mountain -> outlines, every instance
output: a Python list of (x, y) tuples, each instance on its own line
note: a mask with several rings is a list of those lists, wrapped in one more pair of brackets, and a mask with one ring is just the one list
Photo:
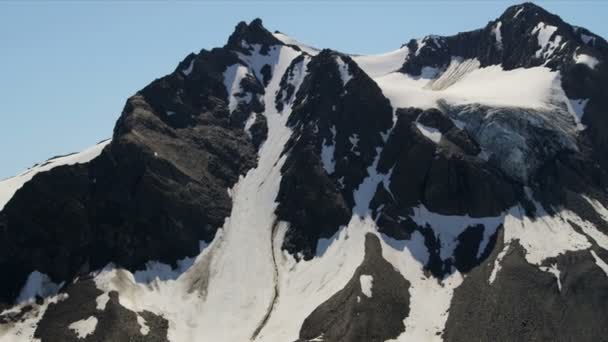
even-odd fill
[(308, 46), (285, 34), (268, 32), (260, 20), (238, 24), (225, 46), (188, 55), (171, 74), (155, 80), (126, 101), (111, 138), (77, 154), (53, 158), (0, 183), (0, 341), (502, 341), (525, 340), (603, 341), (608, 337), (608, 134), (608, 42), (586, 29), (572, 26), (532, 3), (513, 6), (481, 29), (449, 36), (429, 36), (409, 41), (398, 49), (383, 55), (361, 56)]

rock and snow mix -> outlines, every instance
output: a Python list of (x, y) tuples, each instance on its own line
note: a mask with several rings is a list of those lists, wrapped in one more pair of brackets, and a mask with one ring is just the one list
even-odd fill
[(231, 114), (235, 110), (239, 102), (239, 97), (238, 99), (237, 94), (241, 93), (241, 87), (240, 85), (242, 80), (248, 73), (248, 68), (240, 64), (236, 64), (227, 68), (227, 69), (224, 73), (224, 82), (226, 90), (229, 95), (229, 103), (228, 107)]
[(426, 126), (420, 123), (416, 123), (416, 125), (419, 131), (425, 136), (437, 144), (439, 143), (442, 137), (442, 136), (441, 132), (437, 129), (432, 127)]
[[(298, 260), (281, 247), (290, 224), (277, 220), (275, 212), (282, 177), (281, 170), (286, 158), (282, 151), (292, 132), (287, 123), (291, 109), (291, 99), (285, 99), (285, 106), (280, 113), (274, 106), (282, 77), (290, 64), (301, 52), (289, 46), (271, 46), (267, 54), (260, 53), (260, 45), (252, 45), (251, 55), (238, 54), (242, 62), (227, 68), (223, 76), (231, 112), (238, 107), (241, 80), (248, 76), (263, 80), (262, 67), (268, 65), (273, 69), (263, 99), (266, 118), (269, 136), (259, 150), (257, 167), (248, 171), (229, 191), (233, 202), (231, 213), (210, 244), (202, 246), (199, 256), (178, 261), (176, 268), (154, 261), (147, 262), (145, 270), (132, 272), (110, 265), (94, 274), (95, 285), (104, 292), (96, 298), (96, 310), (104, 310), (109, 300), (109, 291), (118, 291), (120, 304), (135, 312), (142, 336), (151, 331), (141, 314), (144, 310), (161, 315), (169, 322), (168, 335), (169, 341), (207, 340), (216, 341), (297, 341), (303, 321), (318, 307), (347, 285), (365, 258), (365, 237), (368, 232), (379, 237), (383, 256), (411, 285), (409, 314), (404, 321), (405, 329), (394, 341), (441, 341), (454, 292), (465, 276), (453, 267), (443, 279), (438, 279), (424, 269), (431, 256), (421, 231), (413, 231), (409, 240), (398, 240), (380, 233), (376, 221), (371, 216), (370, 203), (380, 183), (389, 194), (392, 169), (385, 174), (377, 170), (382, 148), (377, 148), (374, 160), (367, 168), (367, 176), (353, 192), (354, 208), (349, 223), (338, 230), (333, 237), (318, 240), (316, 256), (310, 260)], [(479, 60), (454, 58), (446, 69), (423, 68), (420, 78), (397, 72), (409, 52), (406, 46), (388, 54), (372, 56), (352, 56), (353, 60), (376, 82), (395, 109), (400, 107), (439, 108), (443, 102), (453, 106), (476, 105), (550, 111), (564, 110), (571, 114), (573, 123), (579, 130), (587, 99), (568, 100), (561, 88), (560, 74), (545, 67), (505, 70), (500, 65), (481, 67)], [(562, 273), (557, 264), (546, 265), (547, 259), (557, 257), (569, 251), (589, 250), (599, 268), (608, 276), (608, 264), (591, 249), (596, 245), (608, 250), (608, 237), (589, 222), (565, 209), (551, 215), (530, 198), (537, 211), (535, 219), (525, 216), (521, 207), (515, 206), (494, 217), (471, 217), (467, 215), (443, 215), (429, 211), (423, 204), (414, 207), (410, 218), (420, 227), (427, 227), (438, 242), (439, 257), (444, 261), (452, 258), (459, 243), (459, 237), (468, 227), (482, 225), (484, 229), (476, 255), (480, 257), (501, 225), (504, 247), (493, 261), (488, 283), (493, 285), (500, 276), (503, 259), (516, 243), (525, 250), (525, 261), (555, 276), (558, 289), (562, 289)], [(31, 274), (18, 299), (22, 303), (30, 302), (37, 296), (46, 297), (37, 314), (12, 327), (7, 336), (33, 339), (33, 326), (42, 315), (48, 304), (61, 299), (56, 294), (61, 285), (53, 284), (47, 276), (36, 271)], [(64, 164), (85, 163), (100, 154), (107, 141), (77, 154), (53, 159), (16, 177), (0, 182), (0, 209), (21, 186), (36, 174)], [(561, 37), (555, 35), (556, 27), (540, 23), (534, 29), (540, 49), (536, 53), (537, 57), (548, 58), (560, 44)], [(336, 127), (332, 126), (330, 139), (324, 139), (320, 152), (323, 167), (330, 176), (335, 172), (335, 147)], [(98, 319), (93, 316), (69, 324), (69, 328), (81, 339), (95, 332)], [(358, 278), (361, 292), (358, 301), (373, 298), (375, 278), (364, 273)], [(275, 33), (276, 38), (311, 55), (319, 51), (283, 34)], [(439, 130), (416, 122), (416, 127), (425, 137), (438, 144), (443, 137)], [(340, 55), (336, 58), (343, 86), (353, 79), (348, 65)], [(306, 75), (306, 59), (287, 80), (297, 89)], [(583, 63), (593, 69), (599, 61), (587, 55), (574, 55), (575, 63)], [(608, 223), (608, 210), (592, 198), (587, 201)], [(438, 37), (430, 36), (418, 41), (417, 54), (427, 43), (439, 48)], [(498, 47), (502, 48), (501, 21), (492, 30)], [(358, 153), (359, 135), (349, 136), (351, 152)], [(248, 132), (257, 116), (252, 114), (244, 125)], [(183, 72), (187, 76), (193, 69), (193, 62)]]
[(537, 34), (537, 39), (539, 48), (536, 52), (536, 57), (539, 58), (543, 57), (545, 59), (551, 55), (557, 47), (561, 41), (561, 36), (554, 36), (554, 34), (557, 30), (557, 27), (540, 22), (533, 30), (531, 33), (533, 35)]
[(18, 189), (19, 189), (27, 182), (33, 178), (36, 174), (48, 171), (58, 166), (64, 165), (81, 164), (87, 163), (99, 155), (105, 146), (110, 143), (111, 140), (107, 140), (86, 149), (81, 152), (54, 158), (48, 160), (42, 164), (36, 165), (22, 173), (14, 177), (0, 181), (0, 211), (4, 207)]

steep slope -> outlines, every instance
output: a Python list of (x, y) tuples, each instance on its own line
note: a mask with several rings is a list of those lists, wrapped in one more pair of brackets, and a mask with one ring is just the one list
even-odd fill
[(607, 334), (604, 318), (608, 313), (608, 209), (605, 138), (608, 82), (607, 41), (582, 28), (572, 26), (537, 6), (528, 3), (508, 8), (502, 16), (479, 30), (448, 37), (432, 36), (412, 40), (394, 52), (373, 56), (356, 56), (305, 45), (283, 33), (266, 31), (260, 20), (238, 24), (225, 46), (185, 57), (174, 72), (151, 83), (128, 100), (110, 139), (78, 154), (54, 158), (0, 184), (0, 266), (5, 276), (0, 286), (0, 341), (194, 341), (336, 341), (603, 340)]

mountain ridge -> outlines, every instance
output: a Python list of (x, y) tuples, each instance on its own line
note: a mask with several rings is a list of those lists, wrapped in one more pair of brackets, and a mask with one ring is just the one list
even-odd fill
[(128, 100), (110, 139), (90, 151), (61, 158), (31, 169), (32, 179), (14, 178), (0, 182), (5, 202), (0, 212), (0, 265), (9, 279), (0, 285), (0, 340), (87, 341), (125, 340), (180, 341), (204, 338), (221, 341), (341, 341), (513, 339), (600, 339), (608, 331), (600, 318), (607, 313), (608, 277), (608, 208), (605, 139), (608, 78), (606, 41), (584, 29), (573, 27), (535, 5), (527, 3), (508, 8), (505, 13), (482, 29), (446, 37), (432, 36), (410, 41), (395, 52), (377, 56), (354, 56), (327, 49), (319, 50), (265, 29), (260, 19), (239, 23), (224, 47), (188, 55), (172, 73), (150, 83)]

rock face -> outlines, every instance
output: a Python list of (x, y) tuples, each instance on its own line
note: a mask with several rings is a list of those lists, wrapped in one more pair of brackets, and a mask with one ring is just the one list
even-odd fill
[[(384, 341), (398, 336), (404, 329), (403, 319), (408, 316), (409, 306), (409, 298), (408, 289), (410, 285), (381, 255), (381, 245), (376, 236), (368, 234), (365, 241), (365, 257), (363, 263), (357, 269), (352, 278), (345, 287), (320, 306), (303, 322), (300, 334), (301, 339), (305, 341), (312, 340), (320, 336), (327, 340), (338, 341)], [(378, 310), (379, 307), (385, 307), (385, 310)]]
[(0, 341), (192, 341), (335, 341), (604, 340), (608, 310), (608, 142), (604, 133), (608, 128), (608, 42), (585, 29), (570, 25), (534, 4), (514, 5), (484, 28), (447, 37), (433, 36), (412, 40), (393, 53), (376, 56), (352, 56), (331, 50), (313, 49), (284, 34), (268, 32), (260, 20), (238, 24), (225, 46), (188, 55), (171, 74), (156, 80), (127, 100), (110, 140), (77, 154), (54, 158), (0, 184)]

